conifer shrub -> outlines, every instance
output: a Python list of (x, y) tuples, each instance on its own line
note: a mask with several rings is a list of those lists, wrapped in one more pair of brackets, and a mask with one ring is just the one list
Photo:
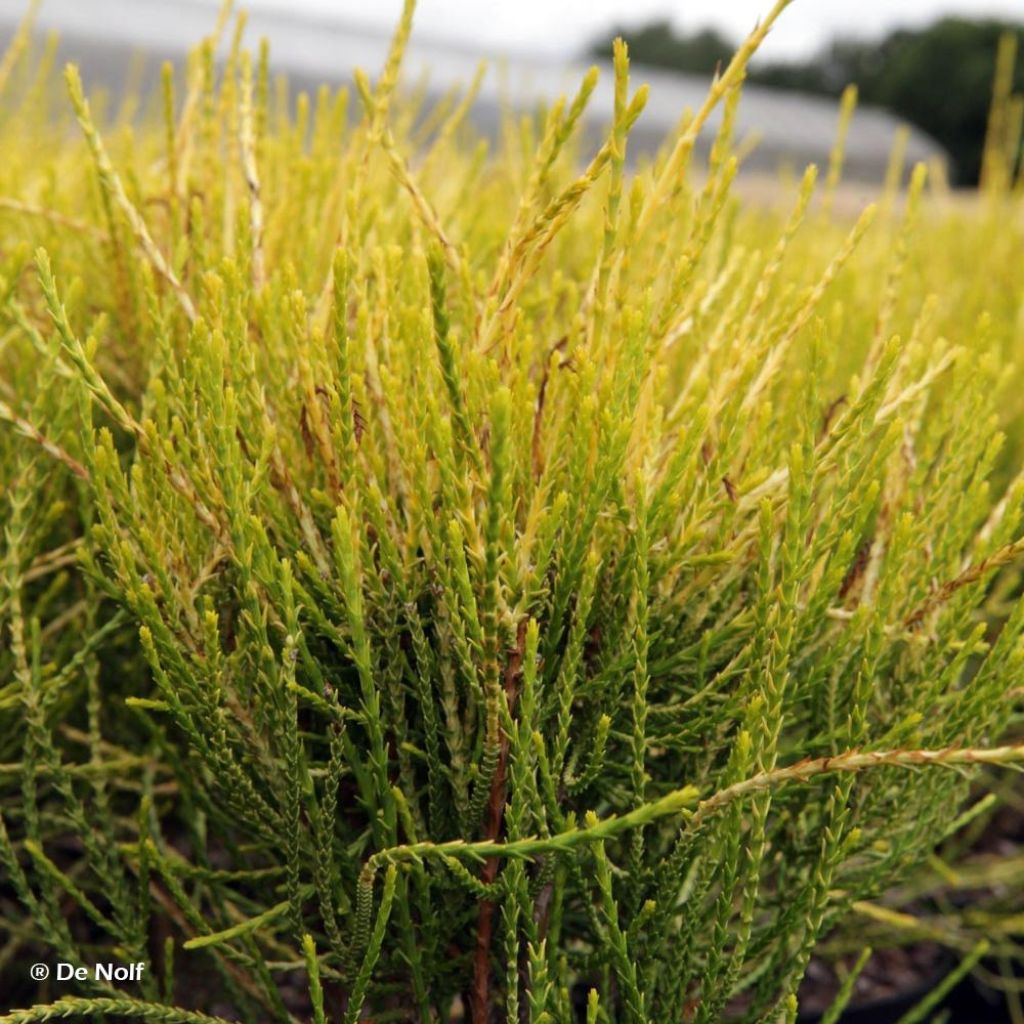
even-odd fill
[[(615, 48), (612, 129), (593, 154), (581, 150), (577, 130), (597, 78), (535, 118), (509, 118), (493, 150), (464, 125), (473, 91), (425, 113), (396, 87), (413, 9), (408, 3), (381, 76), (293, 102), (235, 36), (222, 68), (208, 39), (179, 83), (166, 68), (159, 103), (112, 112), (89, 102), (73, 66), (59, 95), (49, 61), (19, 36), (0, 69), (5, 160), (0, 165), (0, 480), (5, 511), (0, 598), (0, 962), (10, 1024), (57, 1019), (300, 1021), (794, 1021), (798, 986), (815, 942), (922, 860), (959, 823), (975, 769), (1021, 762), (1022, 748), (1001, 745), (1022, 663), (1021, 309), (1024, 220), (1009, 170), (974, 204), (957, 203), (916, 168), (906, 197), (889, 190), (855, 221), (834, 206), (841, 144), (820, 191), (811, 168), (781, 205), (738, 200), (732, 126), (746, 62), (785, 5), (778, 2), (654, 161), (627, 164), (628, 135), (647, 93), (630, 87), (625, 47)], [(145, 962), (141, 982), (29, 983), (29, 963)], [(695, 139), (718, 104), (725, 112), (707, 167), (690, 168)], [(991, 167), (1012, 168), (1012, 117), (993, 131)]]

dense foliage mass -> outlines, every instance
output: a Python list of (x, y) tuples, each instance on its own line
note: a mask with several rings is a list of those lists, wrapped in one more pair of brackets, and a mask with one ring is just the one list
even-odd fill
[[(838, 98), (849, 85), (858, 87), (863, 102), (886, 109), (919, 128), (940, 143), (951, 159), (950, 177), (958, 186), (976, 186), (985, 175), (985, 145), (989, 132), (993, 81), (1005, 75), (1017, 90), (1024, 89), (1024, 63), (1014, 68), (1014, 51), (1024, 46), (1024, 23), (990, 19), (971, 19), (949, 16), (921, 28), (898, 28), (879, 38), (837, 38), (808, 59), (757, 63), (750, 71), (749, 80), (768, 86)], [(677, 32), (668, 20), (621, 30), (634, 62), (690, 72), (710, 73), (729, 59), (733, 47), (730, 41), (711, 28), (691, 34)], [(1008, 107), (995, 107), (1016, 122), (1016, 161), (1022, 154), (1020, 131), (1024, 108), (1019, 102)], [(601, 57), (611, 53), (612, 36), (591, 48)]]
[[(411, 3), (379, 80), (296, 103), (236, 41), (218, 70), (211, 39), (190, 64), (183, 90), (166, 70), (162, 106), (102, 118), (69, 68), (70, 105), (21, 37), (2, 65), (0, 212), (0, 477), (5, 514), (0, 591), (0, 965), (10, 1024), (55, 1018), (184, 1021), (572, 1021), (793, 1021), (798, 985), (815, 941), (921, 859), (957, 825), (974, 765), (1019, 762), (1021, 749), (999, 746), (1022, 663), (1022, 307), (1024, 220), (1009, 172), (976, 203), (958, 204), (915, 171), (908, 197), (888, 193), (854, 222), (835, 209), (841, 146), (818, 193), (813, 169), (768, 208), (736, 200), (730, 132), (746, 61), (785, 4), (779, 2), (654, 163), (629, 168), (626, 139), (646, 94), (630, 91), (624, 47), (616, 48), (613, 127), (595, 154), (580, 154), (575, 133), (596, 78), (537, 119), (510, 119), (494, 153), (464, 129), (471, 93), (424, 115), (396, 90)], [(34, 985), (26, 965), (146, 961), (142, 984)], [(716, 103), (726, 111), (708, 168), (689, 168), (694, 141)], [(994, 134), (990, 159), (1007, 167), (1008, 137)]]

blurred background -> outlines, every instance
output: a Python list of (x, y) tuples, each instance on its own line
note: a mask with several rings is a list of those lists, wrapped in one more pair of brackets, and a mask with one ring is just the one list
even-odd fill
[[(738, 135), (747, 140), (746, 172), (762, 174), (826, 163), (835, 137), (838, 96), (849, 82), (858, 84), (861, 102), (851, 124), (845, 180), (874, 185), (884, 180), (895, 142), (904, 147), (907, 166), (919, 160), (942, 165), (951, 184), (967, 188), (977, 183), (999, 37), (1010, 30), (1024, 43), (1024, 0), (859, 0), (855, 3), (794, 0), (754, 62), (740, 110)], [(767, 0), (420, 0), (407, 72), (410, 81), (425, 82), (428, 100), (471, 81), (482, 56), (490, 61), (474, 116), (479, 130), (496, 132), (503, 105), (528, 110), (574, 87), (588, 63), (606, 61), (612, 37), (620, 32), (630, 44), (637, 79), (652, 83), (652, 98), (633, 139), (633, 156), (653, 149), (686, 111), (702, 101), (709, 77), (768, 8)], [(60, 33), (60, 58), (79, 61), (88, 86), (120, 93), (128, 81), (153, 82), (161, 59), (179, 60), (214, 25), (218, 0), (42, 0), (37, 19), (37, 34)], [(249, 0), (248, 42), (269, 37), (273, 70), (287, 75), (294, 88), (313, 90), (322, 82), (341, 84), (358, 65), (374, 72), (382, 61), (401, 0)], [(611, 109), (610, 76), (606, 75), (589, 111), (591, 131), (600, 131)], [(0, 36), (9, 37), (27, 8), (27, 0), (0, 0)]]

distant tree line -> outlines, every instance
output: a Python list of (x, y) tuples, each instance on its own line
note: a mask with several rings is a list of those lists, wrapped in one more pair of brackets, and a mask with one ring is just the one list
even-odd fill
[[(999, 40), (1008, 33), (1017, 36), (1018, 51), (1024, 51), (1024, 25), (989, 19), (980, 21), (948, 16), (922, 29), (897, 29), (879, 40), (836, 40), (808, 60), (755, 64), (747, 76), (752, 81), (769, 86), (837, 97), (848, 83), (857, 83), (862, 103), (883, 107), (933, 136), (950, 154), (954, 181), (960, 185), (976, 184), (980, 174)], [(620, 33), (627, 41), (634, 62), (695, 73), (709, 73), (729, 60), (735, 48), (734, 42), (713, 29), (681, 34), (665, 19), (638, 28), (620, 29), (592, 48), (595, 55), (608, 55), (612, 38)], [(1017, 61), (1013, 91), (1024, 89), (1024, 62)]]

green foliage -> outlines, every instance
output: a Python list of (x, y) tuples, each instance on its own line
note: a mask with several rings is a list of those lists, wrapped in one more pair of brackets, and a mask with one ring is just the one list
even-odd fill
[[(931, 135), (951, 154), (955, 181), (961, 185), (976, 185), (986, 171), (985, 141), (989, 135), (993, 80), (999, 82), (1000, 46), (1019, 48), (1024, 44), (1024, 26), (1018, 23), (945, 17), (924, 28), (895, 30), (880, 40), (837, 41), (807, 64), (774, 64), (757, 69), (752, 78), (765, 84), (837, 95), (847, 83), (856, 83), (865, 102), (888, 109)], [(1007, 126), (1016, 137), (1016, 159), (1020, 156), (1020, 121), (1022, 110), (1018, 107), (1008, 111), (1016, 126)], [(1012, 76), (1013, 57), (1008, 57), (1013, 89), (1024, 90), (1024, 68)]]
[[(786, 3), (780, 2), (714, 83), (707, 101), (651, 165), (627, 174), (625, 146), (646, 94), (630, 90), (625, 46), (617, 46), (614, 126), (596, 153), (581, 160), (575, 131), (595, 80), (533, 122), (509, 121), (499, 152), (489, 156), (460, 126), (463, 104), (439, 111), (425, 135), (415, 103), (396, 90), (413, 4), (408, 3), (382, 77), (357, 80), (360, 116), (344, 92), (290, 100), (236, 42), (218, 74), (211, 39), (194, 56), (181, 99), (168, 70), (159, 104), (136, 125), (92, 112), (74, 68), (66, 77), (80, 142), (29, 60), (3, 98), (2, 226), (0, 463), (4, 505), (0, 670), (0, 962), (130, 960), (150, 963), (141, 993), (90, 981), (77, 996), (0, 1017), (9, 1024), (90, 1015), (199, 1023), (215, 1004), (243, 1021), (453, 1019), (570, 1022), (578, 989), (589, 1021), (792, 1021), (798, 984), (816, 940), (928, 855), (953, 825), (977, 766), (1021, 763), (1024, 749), (1000, 745), (1022, 660), (1020, 271), (1021, 217), (1009, 170), (975, 208), (954, 207), (917, 172), (906, 204), (889, 195), (853, 224), (812, 203), (814, 171), (801, 182), (788, 216), (737, 202), (729, 134), (745, 64)], [(694, 139), (719, 101), (727, 112), (706, 175), (690, 174)]]
[(627, 40), (632, 60), (636, 63), (697, 73), (711, 73), (728, 63), (735, 48), (732, 41), (713, 28), (705, 28), (690, 33), (677, 31), (668, 19), (658, 19), (634, 28), (621, 27), (609, 34), (605, 40), (592, 47), (593, 56), (610, 56), (614, 39), (621, 38)]
[[(1005, 84), (1018, 91), (1024, 90), (1024, 66), (1013, 75), (1013, 57), (1000, 57), (1000, 46), (1024, 47), (1024, 27), (1020, 23), (945, 17), (921, 29), (895, 29), (880, 39), (838, 38), (807, 60), (756, 63), (747, 75), (752, 82), (778, 88), (838, 97), (848, 85), (856, 85), (865, 103), (885, 108), (931, 135), (951, 155), (953, 180), (960, 185), (977, 185), (987, 169), (985, 142), (990, 137), (993, 81), (1000, 81), (1000, 65), (1009, 63), (1009, 80)], [(635, 62), (694, 73), (710, 73), (731, 54), (732, 44), (713, 30), (679, 34), (668, 22), (659, 21), (622, 31)], [(1005, 125), (1016, 162), (1020, 159), (1022, 109), (1019, 104), (1005, 111), (1011, 122)], [(596, 55), (607, 56), (611, 51), (610, 39), (591, 48)]]

